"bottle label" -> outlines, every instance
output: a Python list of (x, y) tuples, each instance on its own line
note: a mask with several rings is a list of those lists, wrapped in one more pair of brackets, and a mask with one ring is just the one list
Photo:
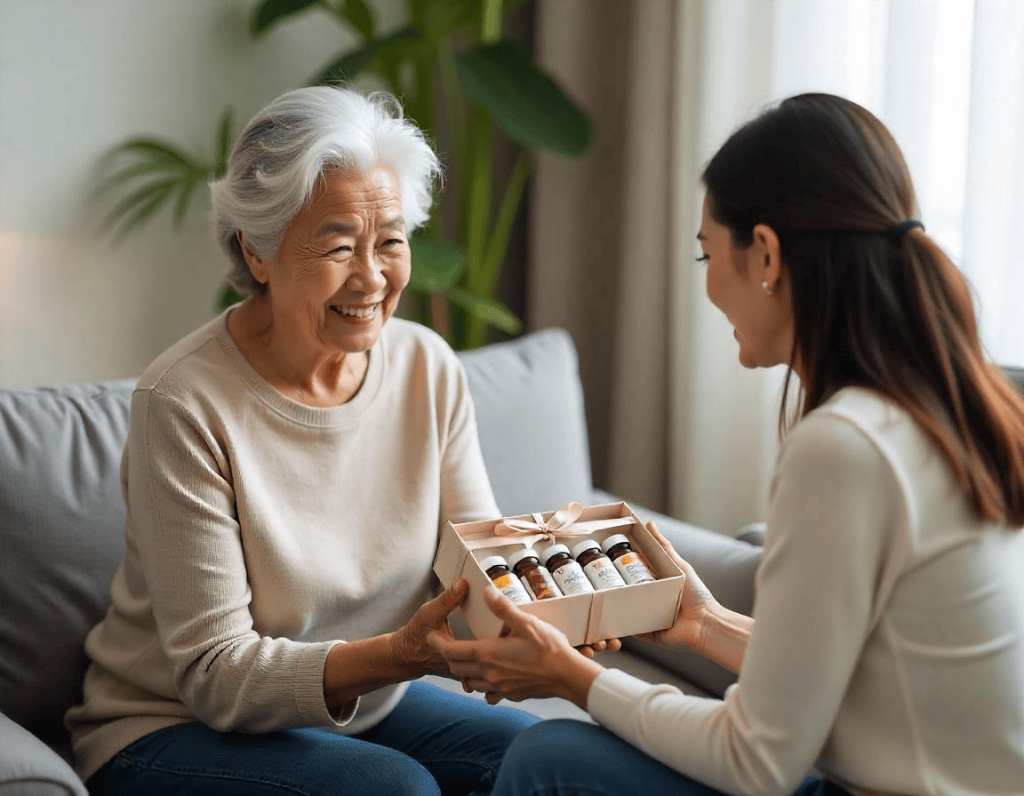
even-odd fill
[(552, 575), (564, 595), (569, 595), (590, 592), (594, 589), (581, 567), (575, 562), (569, 562), (556, 570)]
[(623, 579), (607, 557), (602, 556), (586, 564), (584, 569), (592, 584), (598, 589), (602, 590), (627, 585)]
[(530, 602), (530, 596), (523, 587), (522, 583), (516, 576), (509, 574), (502, 574), (493, 579), (494, 586), (498, 589), (512, 602), (521, 604)]
[(630, 585), (646, 582), (653, 582), (655, 579), (646, 565), (640, 557), (634, 552), (628, 552), (615, 559), (614, 563), (616, 567), (621, 574), (626, 583)]

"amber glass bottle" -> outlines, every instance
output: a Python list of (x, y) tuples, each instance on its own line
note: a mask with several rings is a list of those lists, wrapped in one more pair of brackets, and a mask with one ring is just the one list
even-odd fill
[(580, 566), (571, 555), (567, 546), (560, 544), (553, 544), (541, 552), (541, 558), (562, 592), (566, 596), (594, 591), (594, 588)]
[(572, 553), (595, 588), (601, 590), (624, 586), (625, 582), (608, 556), (601, 551), (600, 544), (593, 540), (585, 540), (574, 546)]
[(549, 599), (562, 595), (548, 570), (540, 565), (538, 554), (531, 547), (511, 553), (508, 557), (508, 562), (514, 572), (521, 580), (527, 591), (534, 600)]
[(520, 581), (510, 570), (506, 561), (502, 556), (495, 555), (480, 560), (480, 565), (499, 591), (514, 603), (522, 604), (531, 602), (531, 598)]
[(602, 544), (602, 548), (628, 585), (654, 581), (655, 578), (641, 555), (633, 549), (628, 537), (623, 534), (615, 534), (606, 538)]

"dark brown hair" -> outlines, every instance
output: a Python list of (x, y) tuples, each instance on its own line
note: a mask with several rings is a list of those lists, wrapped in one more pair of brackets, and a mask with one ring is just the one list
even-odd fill
[[(894, 239), (893, 229), (916, 214), (916, 199), (907, 166), (891, 134), (875, 116), (854, 102), (828, 94), (805, 94), (789, 98), (737, 130), (710, 161), (703, 175), (711, 217), (728, 227), (735, 247), (749, 247), (755, 224), (764, 223), (777, 233), (792, 296), (795, 331), (787, 384), (798, 359), (802, 376), (799, 418), (816, 408), (842, 387), (855, 385), (873, 389), (905, 408), (937, 445), (980, 519), (1024, 526), (1024, 401), (999, 368), (987, 362), (979, 339), (971, 291), (963, 274), (920, 228)], [(785, 397), (780, 412), (780, 431), (788, 428)]]

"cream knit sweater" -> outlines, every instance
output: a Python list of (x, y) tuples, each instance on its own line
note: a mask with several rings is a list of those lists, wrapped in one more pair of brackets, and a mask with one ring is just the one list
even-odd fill
[(297, 726), (333, 727), (349, 735), (378, 723), (397, 702), (406, 686), (392, 686), (363, 696), (350, 716), (330, 716), (323, 695), (323, 667), (329, 649), (339, 641), (366, 638), (399, 628), (436, 589), (431, 569), (441, 521), (471, 521), (498, 515), (482, 459), (465, 373), (451, 349), (431, 330), (399, 319), (389, 320), (371, 353), (364, 385), (346, 405), (325, 409), (300, 405), (272, 389), (247, 362), (227, 332), (226, 312), (170, 348), (144, 372), (132, 397), (130, 430), (120, 476), (126, 507), (126, 554), (111, 586), (112, 606), (87, 638), (86, 649), (92, 661), (84, 686), (84, 703), (68, 712), (77, 770), (85, 779), (129, 743), (159, 728), (197, 719), (219, 729), (259, 733)]
[(789, 796), (814, 764), (852, 792), (909, 796), (1021, 796), (1024, 792), (1024, 532), (978, 521), (934, 445), (905, 412), (870, 391), (846, 388), (798, 423), (780, 449), (770, 502), (764, 552), (757, 576), (756, 621), (737, 682), (722, 701), (685, 696), (671, 686), (647, 684), (620, 671), (604, 671), (591, 686), (587, 708), (598, 721), (670, 767), (730, 794)]

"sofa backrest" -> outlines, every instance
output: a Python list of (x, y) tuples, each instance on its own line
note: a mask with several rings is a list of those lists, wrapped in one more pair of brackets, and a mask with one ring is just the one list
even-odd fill
[(51, 744), (63, 739), (62, 715), (78, 694), (86, 663), (82, 646), (85, 634), (107, 609), (109, 584), (123, 552), (123, 506), (117, 474), (128, 425), (128, 400), (133, 381), (96, 385), (79, 385), (58, 389), (0, 390), (0, 624), (0, 711)]
[[(123, 505), (119, 484), (119, 464), (128, 428), (129, 401), (133, 379), (109, 383), (34, 390), (0, 389), (0, 711), (51, 744), (65, 741), (62, 714), (77, 699), (87, 663), (83, 648), (84, 637), (109, 605), (109, 585), (123, 553)], [(461, 354), (474, 402), (485, 461), (500, 509), (507, 515), (554, 508), (569, 500), (589, 500), (592, 484), (576, 350), (567, 332), (547, 330)]]

